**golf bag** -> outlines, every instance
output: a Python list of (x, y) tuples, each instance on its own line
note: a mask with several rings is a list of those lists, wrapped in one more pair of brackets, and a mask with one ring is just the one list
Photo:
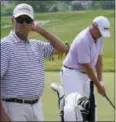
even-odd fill
[[(90, 95), (89, 99), (85, 97), (82, 97), (80, 94), (76, 93), (69, 94), (66, 98), (63, 90), (63, 87), (61, 85), (54, 83), (51, 84), (51, 88), (55, 91), (57, 92), (58, 98), (58, 105), (60, 109), (60, 114), (61, 120), (62, 122), (66, 121), (72, 121), (70, 120), (77, 121), (87, 121), (94, 122), (95, 120), (95, 106), (94, 89), (94, 85), (92, 80), (90, 83)], [(66, 116), (69, 117), (68, 120), (66, 120)], [(69, 115), (66, 115), (67, 114)]]
[[(64, 120), (67, 121), (83, 121), (83, 117), (81, 111), (82, 110), (84, 110), (82, 105), (82, 101), (85, 101), (88, 99), (86, 97), (82, 97), (80, 94), (76, 93), (72, 93), (68, 95), (65, 99), (64, 114)], [(84, 106), (84, 102), (83, 103)]]
[(83, 117), (83, 121), (94, 122), (95, 122), (95, 106), (96, 108), (95, 102), (94, 89), (94, 81), (90, 81), (90, 95), (88, 100), (86, 101), (81, 101), (79, 104), (85, 109), (81, 110), (81, 112)]

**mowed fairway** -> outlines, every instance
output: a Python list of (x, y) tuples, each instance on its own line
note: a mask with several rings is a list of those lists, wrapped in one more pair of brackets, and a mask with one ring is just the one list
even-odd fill
[[(43, 107), (45, 119), (47, 121), (56, 121), (60, 120), (58, 105), (58, 102), (57, 95), (50, 87), (51, 83), (60, 83), (60, 77), (59, 72), (46, 72), (45, 77), (45, 90), (43, 98)], [(106, 100), (106, 99), (101, 96), (97, 93), (96, 88), (95, 91), (97, 98), (98, 114), (98, 121), (114, 121), (114, 110), (111, 106)], [(108, 73), (103, 73), (103, 80), (105, 81), (105, 85), (107, 93), (107, 94), (109, 97), (113, 102), (114, 104), (114, 73), (106, 72)]]

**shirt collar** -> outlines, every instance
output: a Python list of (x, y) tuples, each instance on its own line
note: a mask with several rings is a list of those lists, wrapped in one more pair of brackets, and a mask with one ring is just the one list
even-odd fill
[(28, 42), (29, 44), (29, 40), (23, 41), (25, 40), (21, 40), (16, 34), (15, 31), (11, 31), (10, 34), (10, 36), (13, 40), (14, 41), (17, 43), (27, 43)]
[[(88, 27), (88, 34), (87, 32), (89, 39), (93, 42), (95, 42), (94, 38), (92, 36), (90, 32), (90, 27)], [(97, 41), (98, 43), (98, 40), (103, 39), (105, 38), (101, 37), (97, 39), (96, 43)]]
[(89, 39), (93, 42), (95, 41), (92, 36), (90, 32), (90, 27), (88, 27), (88, 35)]

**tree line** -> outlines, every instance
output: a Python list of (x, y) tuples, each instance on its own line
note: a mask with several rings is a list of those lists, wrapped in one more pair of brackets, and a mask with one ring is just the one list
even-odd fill
[(32, 1), (22, 0), (18, 1), (10, 0), (6, 2), (1, 2), (1, 15), (7, 16), (12, 14), (12, 11), (17, 4), (22, 3), (26, 3), (30, 4), (34, 8), (35, 12), (40, 12), (38, 13), (46, 12), (50, 12), (65, 11), (71, 11), (82, 10), (103, 9), (115, 9), (115, 0), (111, 0), (107, 1), (104, 0), (100, 1), (74, 1), (70, 0), (58, 1), (54, 0), (50, 1), (38, 1), (34, 0)]

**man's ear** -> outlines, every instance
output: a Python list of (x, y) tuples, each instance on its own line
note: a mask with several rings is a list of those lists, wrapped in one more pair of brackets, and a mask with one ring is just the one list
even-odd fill
[(15, 23), (14, 18), (15, 17), (11, 16), (11, 21), (13, 25)]
[(34, 25), (35, 20), (33, 20), (32, 24)]
[(11, 16), (12, 28), (13, 30), (14, 28), (15, 22), (15, 18), (12, 16)]

